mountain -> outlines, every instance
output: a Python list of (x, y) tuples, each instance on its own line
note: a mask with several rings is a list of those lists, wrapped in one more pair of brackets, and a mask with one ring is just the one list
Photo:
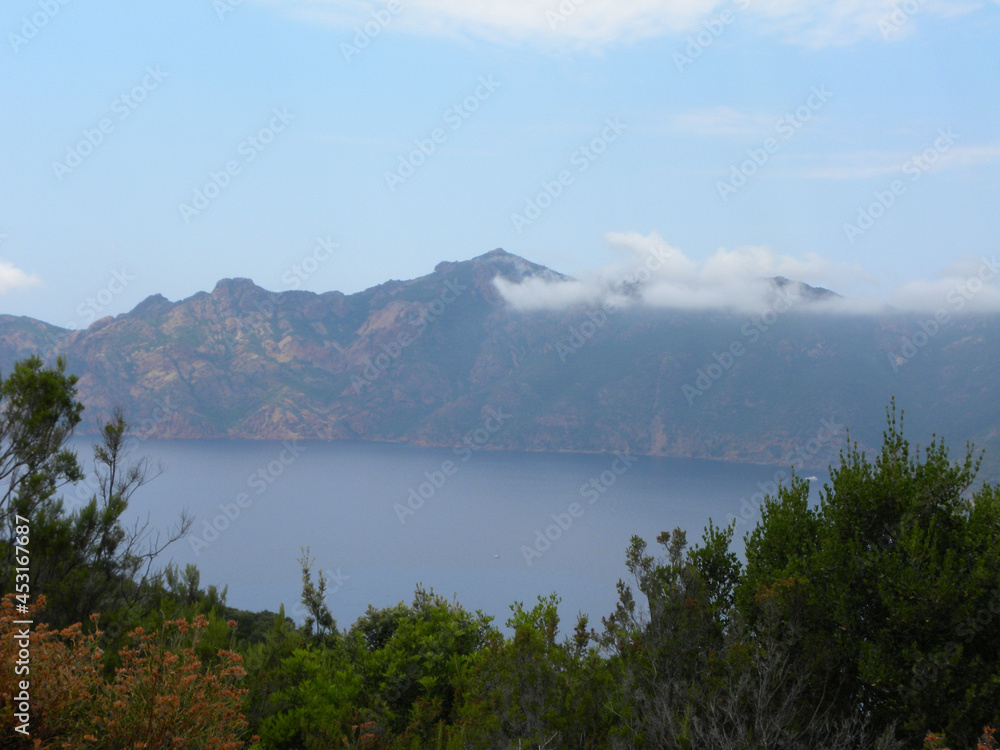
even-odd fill
[(844, 445), (844, 426), (863, 445), (879, 445), (890, 397), (906, 410), (907, 430), (925, 442), (935, 431), (959, 449), (967, 438), (990, 450), (992, 475), (1000, 447), (1000, 317), (955, 317), (929, 335), (926, 319), (888, 312), (878, 316), (812, 314), (807, 308), (836, 294), (779, 277), (768, 281), (775, 296), (794, 290), (800, 303), (759, 317), (673, 309), (576, 307), (559, 311), (515, 312), (498, 293), (494, 278), (564, 280), (568, 277), (499, 249), (468, 261), (439, 263), (431, 274), (408, 281), (390, 281), (357, 294), (265, 291), (247, 279), (223, 279), (214, 288), (175, 303), (155, 294), (127, 313), (101, 319), (85, 330), (70, 331), (27, 318), (0, 315), (0, 368), (33, 353), (65, 357), (70, 371), (79, 375), (78, 392), (90, 415), (106, 415), (120, 404), (140, 434), (166, 438), (362, 439), (432, 445), (556, 451), (612, 451), (825, 467)]

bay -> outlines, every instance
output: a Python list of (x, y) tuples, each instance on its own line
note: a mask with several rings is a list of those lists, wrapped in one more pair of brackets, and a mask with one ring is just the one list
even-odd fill
[[(417, 584), (506, 622), (513, 601), (532, 605), (539, 596), (557, 593), (565, 629), (570, 629), (578, 612), (588, 613), (594, 626), (615, 607), (617, 580), (629, 580), (623, 559), (632, 535), (644, 537), (654, 554), (663, 551), (654, 540), (660, 531), (681, 527), (695, 543), (711, 517), (718, 526), (738, 518), (735, 548), (742, 555), (742, 537), (759, 519), (754, 496), (788, 468), (699, 460), (590, 454), (465, 451), (391, 443), (302, 441), (192, 440), (133, 440), (133, 457), (146, 456), (163, 464), (163, 473), (132, 496), (127, 519), (166, 531), (186, 509), (195, 519), (189, 536), (168, 548), (157, 565), (195, 563), (201, 572), (201, 585), (228, 586), (228, 604), (245, 610), (278, 609), (279, 605), (301, 622), (299, 557), (306, 546), (329, 580), (327, 602), (340, 627), (350, 626), (370, 604), (382, 608), (411, 600)], [(87, 461), (88, 480), (65, 493), (68, 508), (93, 493), (92, 472)], [(90, 441), (75, 437), (73, 445), (83, 460), (91, 455)], [(813, 497), (829, 476), (820, 472), (812, 484)]]

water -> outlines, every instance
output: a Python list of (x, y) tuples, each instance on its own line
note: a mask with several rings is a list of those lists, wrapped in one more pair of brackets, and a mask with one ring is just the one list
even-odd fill
[[(565, 628), (571, 628), (577, 612), (588, 613), (594, 626), (615, 607), (617, 579), (628, 577), (623, 558), (631, 535), (642, 535), (658, 553), (655, 537), (662, 530), (685, 528), (690, 543), (698, 540), (710, 517), (720, 524), (742, 513), (750, 519), (737, 527), (738, 538), (758, 520), (751, 499), (779, 468), (699, 460), (595, 455), (479, 451), (465, 457), (447, 449), (380, 443), (301, 441), (148, 441), (137, 444), (134, 452), (161, 461), (165, 472), (133, 496), (128, 515), (166, 530), (185, 508), (195, 519), (190, 535), (166, 550), (160, 561), (199, 566), (202, 584), (228, 585), (228, 604), (239, 608), (276, 610), (283, 603), (288, 613), (301, 620), (299, 558), (306, 545), (329, 579), (327, 603), (341, 628), (352, 624), (370, 604), (383, 607), (411, 601), (416, 583), (495, 617), (502, 626), (514, 601), (533, 604), (539, 595), (559, 594)], [(81, 459), (90, 455), (89, 442), (75, 440)]]

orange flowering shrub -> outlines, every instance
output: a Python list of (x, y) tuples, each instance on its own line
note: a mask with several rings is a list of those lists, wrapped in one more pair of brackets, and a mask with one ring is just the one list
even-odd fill
[[(998, 744), (994, 734), (995, 730), (988, 726), (984, 727), (984, 733), (977, 743), (976, 750), (998, 750)], [(928, 733), (925, 738), (924, 742), (925, 750), (948, 750), (948, 748), (943, 746), (944, 738), (932, 733)]]
[[(16, 614), (12, 595), (7, 595), (0, 606), (0, 657), (3, 663), (0, 679), (0, 699), (3, 705), (0, 717), (0, 747), (32, 747), (56, 750), (81, 750), (107, 748), (161, 750), (196, 747), (206, 750), (236, 750), (245, 744), (240, 738), (247, 726), (239, 705), (246, 691), (235, 686), (244, 673), (241, 656), (230, 650), (219, 650), (220, 665), (205, 671), (194, 651), (208, 622), (202, 615), (189, 624), (186, 620), (165, 621), (162, 634), (146, 633), (141, 627), (129, 634), (132, 642), (119, 650), (120, 664), (112, 681), (102, 675), (101, 630), (84, 636), (79, 623), (56, 633), (42, 623), (30, 629), (30, 674), (14, 674), (21, 647), (14, 637), (24, 628), (13, 621), (34, 619), (43, 604), (42, 596), (27, 614)], [(29, 680), (30, 710), (29, 737), (19, 732), (15, 708), (22, 678)]]
[(375, 721), (370, 721), (361, 724), (351, 725), (352, 734), (351, 738), (345, 737), (342, 739), (343, 745), (348, 748), (359, 750), (371, 750), (379, 747), (377, 740), (377, 735), (374, 733)]

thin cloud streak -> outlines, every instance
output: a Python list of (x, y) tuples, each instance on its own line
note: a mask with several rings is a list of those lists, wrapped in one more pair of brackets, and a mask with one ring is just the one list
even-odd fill
[[(836, 180), (868, 179), (874, 177), (903, 173), (908, 163), (922, 154), (918, 151), (910, 153), (898, 151), (887, 152), (870, 151), (863, 153), (836, 157), (840, 164), (814, 168), (803, 173), (806, 178)], [(928, 163), (926, 170), (928, 172), (960, 168), (974, 168), (988, 165), (1000, 160), (1000, 142), (975, 145), (957, 145), (939, 153), (934, 163)]]
[[(867, 39), (882, 39), (879, 24), (893, 13), (898, 0), (662, 0), (636, 0), (626, 4), (613, 0), (493, 0), (485, 4), (460, 0), (405, 0), (402, 11), (393, 25), (413, 32), (443, 35), (469, 35), (493, 41), (512, 43), (529, 42), (546, 49), (569, 46), (597, 48), (640, 39), (693, 32), (711, 14), (736, 6), (741, 14), (750, 17), (764, 33), (774, 35), (786, 43), (813, 48), (849, 45)], [(353, 0), (257, 0), (281, 8), (303, 21), (350, 27), (369, 19), (369, 14), (382, 6), (376, 3)], [(958, 6), (928, 0), (918, 15), (931, 14), (944, 17), (971, 13), (980, 6), (964, 3)], [(918, 20), (910, 18), (906, 25), (907, 33)]]

